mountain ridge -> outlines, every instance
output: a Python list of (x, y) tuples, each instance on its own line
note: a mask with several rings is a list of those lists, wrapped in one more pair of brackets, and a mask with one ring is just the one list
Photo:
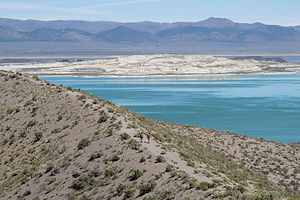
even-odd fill
[(299, 27), (287, 27), (275, 25), (266, 25), (258, 22), (253, 24), (245, 23), (237, 23), (225, 18), (209, 18), (205, 20), (197, 22), (186, 22), (160, 23), (147, 21), (143, 22), (128, 22), (130, 23), (92, 21), (68, 20), (47, 21), (29, 20), (17, 20), (0, 18), (0, 41), (75, 41), (79, 42), (100, 40), (108, 42), (130, 42), (134, 43), (145, 42), (162, 42), (167, 41), (188, 42), (192, 41), (197, 42), (225, 42), (248, 43), (286, 42), (300, 42), (300, 34)]

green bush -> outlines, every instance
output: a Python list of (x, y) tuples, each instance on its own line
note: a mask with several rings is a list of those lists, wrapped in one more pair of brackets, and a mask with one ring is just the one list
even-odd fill
[(8, 139), (6, 138), (5, 138), (2, 143), (4, 145), (6, 145), (8, 143)]
[(16, 114), (17, 113), (20, 112), (20, 107), (18, 105), (15, 109)]
[(31, 116), (33, 117), (36, 116), (38, 108), (39, 107), (34, 107), (31, 112)]
[(113, 131), (112, 128), (108, 128), (106, 131), (106, 135), (108, 136), (112, 136), (113, 135)]
[(132, 181), (136, 180), (142, 176), (143, 174), (143, 172), (137, 169), (132, 171), (130, 176), (128, 177), (130, 181)]
[(15, 135), (13, 134), (11, 134), (9, 140), (9, 144), (12, 145), (15, 141)]
[(123, 197), (123, 200), (128, 199), (133, 197), (135, 193), (135, 189), (127, 189), (129, 190), (125, 190), (124, 193), (125, 193)]
[(14, 74), (9, 75), (10, 79), (11, 77), (12, 79), (18, 77)]
[(108, 110), (108, 112), (113, 113), (114, 112), (113, 108), (109, 107), (107, 108)]
[(36, 132), (35, 135), (34, 142), (35, 142), (39, 141), (42, 137), (43, 136), (42, 132)]
[(31, 77), (37, 81), (41, 80), (40, 79), (37, 75), (34, 75)]
[(125, 190), (127, 188), (126, 185), (122, 184), (119, 184), (116, 190), (117, 194), (115, 195), (120, 196), (121, 196), (121, 195)]
[(91, 177), (99, 177), (100, 173), (95, 167), (94, 169), (89, 172), (88, 175)]
[(175, 197), (169, 198), (160, 197), (154, 196), (150, 196), (148, 197), (144, 197), (143, 200), (153, 200), (166, 199), (175, 199)]
[(201, 189), (201, 187), (202, 187), (207, 190), (208, 189), (217, 187), (216, 186), (216, 184), (215, 183), (201, 182), (199, 188), (197, 189)]
[(91, 154), (90, 159), (89, 157), (89, 161), (92, 161), (96, 159), (101, 157), (103, 154), (100, 152), (95, 153)]
[(116, 173), (116, 172), (109, 169), (106, 169), (105, 172), (105, 177), (111, 177), (115, 175)]
[(114, 154), (111, 159), (111, 161), (115, 162), (119, 160), (121, 158), (116, 154)]
[(207, 182), (201, 182), (198, 189), (203, 190), (201, 191), (205, 191), (209, 189), (208, 185), (209, 187), (209, 183)]
[(54, 176), (59, 173), (60, 169), (59, 167), (56, 167), (51, 171), (50, 176)]
[(26, 190), (23, 195), (23, 197), (29, 196), (31, 193), (31, 191), (30, 190)]
[(165, 158), (163, 156), (159, 155), (158, 155), (156, 159), (156, 163), (161, 163), (166, 162)]
[(77, 146), (78, 150), (82, 149), (89, 145), (90, 144), (90, 140), (89, 142), (88, 138), (85, 138), (83, 139), (79, 142)]
[(157, 184), (156, 184), (154, 180), (151, 180), (146, 184), (139, 185), (141, 186), (139, 187), (140, 191), (139, 195), (142, 196), (145, 194), (149, 193), (149, 192), (153, 191)]
[(109, 115), (102, 110), (100, 113), (101, 116), (100, 117), (98, 120), (98, 123), (102, 123), (106, 122), (109, 118)]
[(25, 136), (27, 135), (25, 130), (22, 130), (20, 133), (20, 137), (23, 138), (27, 137)]
[(166, 168), (165, 172), (169, 172), (173, 171), (174, 167), (172, 165), (168, 164), (166, 167)]
[(92, 177), (85, 175), (81, 175), (78, 179), (73, 181), (73, 183), (71, 187), (75, 190), (81, 190), (89, 186), (93, 186), (95, 183), (94, 177), (93, 179)]
[(94, 135), (99, 135), (100, 133), (100, 131), (98, 130), (94, 132)]
[(134, 150), (139, 150), (141, 146), (141, 144), (135, 140), (133, 139), (131, 139), (128, 143), (129, 147), (130, 147)]
[(72, 172), (72, 177), (75, 178), (79, 177), (81, 173), (81, 171), (76, 170)]
[(140, 158), (140, 163), (145, 162), (145, 159), (143, 155), (141, 159)]
[(63, 118), (63, 116), (61, 115), (59, 115), (57, 121), (61, 121)]
[(60, 128), (56, 128), (50, 132), (53, 134), (55, 134), (61, 132), (61, 129)]
[(130, 137), (130, 135), (125, 132), (122, 134), (121, 135), (121, 139), (126, 140), (128, 140)]
[(46, 169), (45, 173), (47, 173), (51, 171), (54, 167), (54, 164), (52, 163), (47, 163)]
[(194, 178), (193, 178), (188, 181), (189, 185), (189, 189), (195, 188), (197, 185), (197, 180)]
[(80, 95), (78, 98), (78, 100), (82, 100), (86, 99), (86, 96), (84, 95)]
[(241, 192), (242, 193), (246, 192), (246, 188), (243, 186), (239, 185), (233, 188), (233, 189)]
[(195, 168), (196, 165), (195, 164), (193, 161), (189, 160), (187, 163), (188, 166)]
[(98, 119), (98, 123), (102, 123), (106, 122), (109, 117), (107, 116), (102, 116)]
[(38, 122), (34, 120), (30, 120), (27, 124), (27, 127), (31, 127), (36, 125), (37, 123)]
[(6, 126), (6, 129), (4, 130), (8, 131), (12, 129), (11, 128), (10, 126)]
[(10, 108), (8, 108), (6, 112), (8, 115), (12, 113), (13, 113), (14, 110)]

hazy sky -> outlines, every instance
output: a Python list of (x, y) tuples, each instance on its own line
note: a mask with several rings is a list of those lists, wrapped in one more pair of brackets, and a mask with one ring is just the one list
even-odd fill
[(118, 21), (122, 22), (149, 21), (165, 22), (184, 21), (199, 21), (211, 17), (217, 17), (228, 18), (234, 21), (241, 22), (262, 22), (268, 24), (295, 25), (300, 25), (300, 0), (46, 0), (0, 0), (0, 17), (8, 18), (49, 20), (60, 19), (75, 19), (99, 21)]

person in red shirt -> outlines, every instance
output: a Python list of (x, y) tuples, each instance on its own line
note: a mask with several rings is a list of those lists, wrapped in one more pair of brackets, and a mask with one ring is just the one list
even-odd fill
[(150, 145), (151, 133), (150, 131), (147, 135), (148, 142)]

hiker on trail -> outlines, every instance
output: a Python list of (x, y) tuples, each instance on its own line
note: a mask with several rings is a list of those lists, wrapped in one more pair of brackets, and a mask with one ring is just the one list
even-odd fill
[(147, 135), (148, 142), (150, 145), (151, 133), (150, 131)]
[(141, 143), (143, 143), (143, 139), (144, 135), (143, 132), (140, 132), (140, 137)]

